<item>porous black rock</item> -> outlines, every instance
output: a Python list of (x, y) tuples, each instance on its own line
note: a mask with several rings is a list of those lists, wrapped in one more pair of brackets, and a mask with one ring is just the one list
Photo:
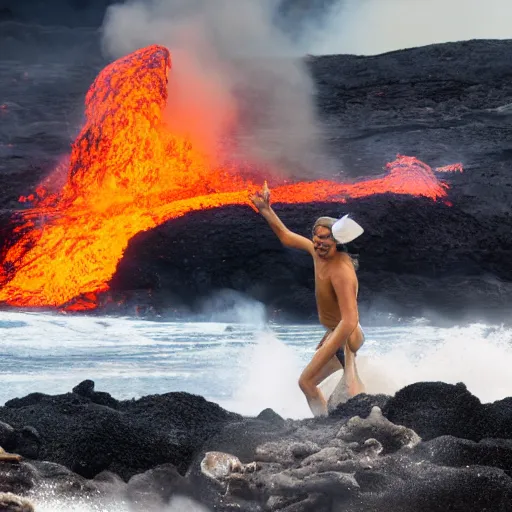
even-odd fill
[(466, 467), (471, 465), (492, 467), (501, 469), (512, 477), (512, 439), (497, 439), (487, 438), (477, 442), (450, 436), (440, 436), (420, 444), (415, 449), (415, 456), (421, 459), (426, 458), (436, 464), (454, 467)]
[[(195, 452), (202, 443), (217, 432), (224, 423), (236, 420), (241, 416), (229, 412), (199, 396), (182, 393), (172, 393), (148, 396), (136, 400), (118, 401), (109, 396), (108, 402), (116, 407), (95, 403), (92, 398), (74, 393), (52, 396), (39, 393), (8, 401), (0, 410), (0, 419), (14, 428), (15, 432), (25, 432), (24, 440), (28, 439), (28, 433), (36, 430), (41, 439), (37, 451), (27, 452), (27, 441), (11, 443), (10, 450), (15, 451), (21, 448), (34, 458), (57, 463), (86, 478), (91, 478), (103, 471), (108, 470), (127, 479), (135, 474), (152, 468), (159, 464), (172, 463), (182, 472), (186, 471)], [(88, 387), (84, 384), (78, 390)]]
[(73, 388), (72, 392), (76, 394), (90, 399), (94, 403), (107, 406), (115, 409), (119, 403), (111, 397), (108, 393), (95, 391), (95, 385), (93, 381), (89, 379), (86, 379)]
[(476, 440), (481, 434), (476, 431), (476, 420), (482, 407), (480, 400), (469, 392), (463, 383), (452, 385), (441, 382), (429, 382), (412, 384), (398, 391), (387, 403), (384, 409), (384, 414), (393, 422), (409, 426), (414, 430), (425, 440), (444, 435), (452, 435), (463, 438)]
[(512, 439), (512, 397), (508, 397), (488, 404), (483, 404), (476, 422), (476, 427), (481, 434), (477, 436), (477, 440), (488, 437)]
[(0, 447), (9, 449), (10, 446), (13, 440), (14, 434), (14, 430), (12, 426), (4, 422), (0, 422)]
[(14, 438), (11, 443), (8, 444), (9, 450), (11, 445), (15, 448), (16, 453), (28, 459), (37, 459), (39, 455), (39, 451), (42, 443), (41, 437), (38, 431), (33, 426), (23, 426), (22, 428), (15, 431)]
[(30, 492), (35, 487), (39, 480), (39, 476), (36, 469), (30, 464), (26, 462), (14, 463), (8, 463), (2, 462), (0, 465), (0, 492), (9, 492), (15, 494), (24, 495)]
[(86, 379), (73, 388), (72, 391), (74, 393), (85, 397), (89, 397), (93, 395), (95, 386), (95, 382), (89, 379)]
[(256, 419), (276, 424), (283, 424), (285, 421), (281, 416), (271, 409), (267, 408), (260, 412), (256, 418)]
[(383, 411), (387, 418), (393, 422), (403, 424), (416, 431), (423, 439), (427, 440), (446, 435), (477, 441), (487, 438), (512, 438), (512, 400), (508, 398), (491, 403), (482, 404), (478, 398), (471, 394), (462, 382), (455, 385), (439, 382), (420, 382), (404, 387), (388, 400), (384, 407)]
[[(52, 500), (83, 500), (90, 503), (94, 500), (105, 503), (109, 500), (125, 499), (127, 484), (116, 475), (108, 472), (103, 472), (93, 479), (87, 479), (58, 464), (45, 461), (24, 461), (16, 464), (0, 463), (0, 493), (12, 493), (16, 495), (32, 498), (36, 498), (38, 502)], [(2, 507), (0, 501), (0, 510), (5, 511)]]
[(370, 395), (363, 393), (351, 398), (347, 401), (338, 405), (334, 410), (329, 413), (330, 418), (334, 418), (347, 419), (356, 416), (365, 417), (369, 415), (372, 409), (376, 406), (383, 409), (391, 397), (387, 395), (380, 394), (374, 395)]

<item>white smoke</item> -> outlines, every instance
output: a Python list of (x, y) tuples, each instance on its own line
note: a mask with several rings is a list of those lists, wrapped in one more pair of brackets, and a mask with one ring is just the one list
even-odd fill
[(108, 55), (116, 58), (150, 44), (162, 44), (171, 50), (173, 66), (169, 76), (168, 122), (176, 133), (190, 137), (196, 147), (213, 155), (229, 140), (229, 154), (247, 160), (257, 161), (269, 167), (302, 177), (320, 170), (328, 164), (322, 159), (321, 132), (314, 108), (314, 85), (304, 62), (291, 42), (277, 27), (273, 20), (277, 0), (137, 0), (109, 7), (103, 25), (103, 47)]
[(512, 38), (512, 3), (508, 0), (343, 0), (335, 4), (321, 32), (315, 34), (316, 41), (311, 41), (312, 34), (310, 32), (303, 44), (311, 54), (348, 54), (371, 55), (407, 48), (439, 43), (476, 39), (505, 39)]

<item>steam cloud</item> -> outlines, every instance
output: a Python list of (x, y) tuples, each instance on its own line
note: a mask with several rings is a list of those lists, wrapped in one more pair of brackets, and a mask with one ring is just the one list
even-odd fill
[(311, 43), (312, 30), (303, 44), (311, 54), (348, 54), (371, 55), (407, 48), (437, 43), (475, 39), (503, 39), (512, 38), (512, 3), (508, 0), (426, 0), (341, 0), (331, 7), (331, 11), (322, 30), (315, 33), (316, 41)]
[(295, 0), (129, 0), (124, 4), (117, 4), (108, 8), (103, 27), (103, 47), (109, 56), (116, 58), (147, 45), (156, 43), (167, 46), (172, 53), (173, 68), (169, 78), (168, 122), (176, 134), (189, 137), (195, 146), (207, 153), (214, 163), (222, 164), (226, 157), (266, 165), (272, 170), (300, 178), (315, 178), (341, 171), (325, 152), (322, 126), (316, 116), (313, 81), (302, 58), (304, 54), (374, 54), (433, 43), (481, 38), (512, 38), (512, 29), (508, 21), (512, 16), (512, 3), (506, 0), (449, 0), (311, 0), (307, 2)]
[(321, 129), (315, 114), (313, 82), (296, 48), (274, 22), (278, 0), (136, 0), (120, 5), (113, 5), (108, 9), (103, 26), (103, 47), (109, 55), (116, 58), (149, 44), (161, 44), (170, 49), (173, 65), (169, 78), (168, 122), (176, 133), (188, 136), (195, 145), (212, 156), (219, 154), (219, 148), (224, 147), (223, 153), (250, 161), (256, 161), (269, 168), (302, 178), (320, 175), (328, 167), (327, 158), (323, 157)]

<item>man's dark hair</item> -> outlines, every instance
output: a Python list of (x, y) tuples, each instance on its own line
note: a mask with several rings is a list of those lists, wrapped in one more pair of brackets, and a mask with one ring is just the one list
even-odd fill
[(348, 255), (351, 259), (353, 264), (356, 271), (359, 269), (359, 256), (358, 254), (354, 254), (350, 252), (348, 247), (347, 244), (338, 244), (337, 243), (336, 248), (338, 252), (344, 252), (348, 254)]

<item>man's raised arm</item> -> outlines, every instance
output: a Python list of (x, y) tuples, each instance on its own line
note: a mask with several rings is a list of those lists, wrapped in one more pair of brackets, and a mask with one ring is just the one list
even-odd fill
[(266, 220), (283, 245), (292, 248), (303, 250), (313, 255), (314, 250), (312, 241), (300, 235), (293, 232), (287, 228), (270, 206), (270, 189), (269, 191), (266, 181), (261, 192), (258, 192), (250, 198), (255, 207)]

